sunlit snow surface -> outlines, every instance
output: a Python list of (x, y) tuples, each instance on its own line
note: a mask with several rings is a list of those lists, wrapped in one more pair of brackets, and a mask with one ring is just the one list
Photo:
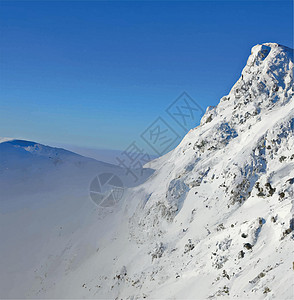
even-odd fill
[[(145, 183), (126, 189), (118, 205), (109, 210), (94, 205), (89, 198), (88, 191), (91, 180), (101, 171), (122, 172), (117, 168), (58, 149), (17, 141), (0, 144), (1, 231), (0, 286), (1, 298), (75, 298), (140, 299), (144, 298), (201, 299), (214, 299), (219, 297), (245, 299), (294, 299), (293, 241), (294, 155), (293, 53), (291, 49), (272, 43), (254, 46), (240, 78), (227, 96), (223, 97), (217, 107), (208, 109), (199, 126), (188, 133), (176, 149), (147, 166), (155, 170)], [(56, 160), (56, 150), (61, 161)]]

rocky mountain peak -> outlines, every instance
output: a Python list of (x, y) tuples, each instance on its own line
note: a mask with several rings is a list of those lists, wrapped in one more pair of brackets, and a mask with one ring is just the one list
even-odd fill
[[(267, 43), (254, 46), (239, 79), (233, 87), (228, 95), (222, 98), (217, 106), (208, 108), (199, 126), (189, 132), (176, 149), (156, 162), (158, 168), (151, 178), (136, 191), (137, 209), (129, 215), (129, 238), (142, 247), (141, 253), (151, 253), (153, 265), (138, 276), (140, 281), (145, 283), (141, 286), (150, 286), (144, 272), (156, 273), (162, 280), (162, 288), (181, 284), (181, 292), (192, 287), (186, 278), (198, 282), (205, 278), (211, 278), (206, 290), (199, 298), (204, 299), (230, 294), (234, 297), (262, 299), (269, 292), (286, 300), (288, 296), (284, 288), (277, 287), (277, 278), (283, 277), (288, 286), (287, 291), (294, 284), (290, 282), (293, 260), (289, 254), (294, 235), (293, 203), (294, 195), (294, 135), (293, 50), (275, 43)], [(149, 292), (154, 297), (161, 295), (157, 292)], [(193, 296), (200, 295), (195, 287)], [(135, 206), (133, 201), (128, 207)]]
[(223, 97), (217, 107), (207, 110), (201, 121), (201, 125), (210, 122), (218, 116), (225, 121), (230, 123), (234, 127), (238, 126), (244, 130), (242, 124), (248, 123), (247, 129), (250, 124), (249, 119), (259, 116), (261, 112), (267, 111), (272, 109), (276, 106), (281, 106), (288, 102), (294, 95), (293, 74), (293, 49), (288, 48), (275, 43), (264, 43), (266, 44), (256, 45), (252, 49), (246, 65), (242, 71), (241, 76), (233, 87), (228, 95)]

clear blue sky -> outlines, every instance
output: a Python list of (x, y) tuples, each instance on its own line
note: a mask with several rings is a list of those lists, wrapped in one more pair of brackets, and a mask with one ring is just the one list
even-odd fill
[(18, 137), (48, 144), (59, 143), (101, 148), (123, 149), (143, 131), (159, 114), (165, 116), (165, 109), (185, 90), (205, 109), (209, 105), (216, 105), (221, 97), (228, 93), (244, 66), (253, 45), (265, 42), (277, 42), (293, 48), (293, 1), (238, 1), (138, 2), (101, 2), (97, 1), (81, 2), (76, 1), (30, 2), (0, 1), (0, 65), (1, 69), (0, 114), (0, 136)]

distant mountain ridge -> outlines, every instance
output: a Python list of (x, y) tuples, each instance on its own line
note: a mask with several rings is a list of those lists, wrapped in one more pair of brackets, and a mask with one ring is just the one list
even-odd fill
[[(4, 139), (0, 140), (0, 151), (2, 151), (2, 155), (7, 154), (5, 155), (9, 155), (11, 151), (16, 150), (20, 152), (26, 153), (38, 156), (45, 157), (53, 159), (54, 158), (60, 158), (60, 159), (64, 158), (75, 157), (79, 157), (81, 158), (82, 156), (75, 153), (71, 151), (66, 150), (62, 148), (59, 148), (47, 146), (31, 141), (15, 139)], [(7, 150), (8, 146), (10, 148), (8, 152)], [(6, 151), (6, 153), (3, 152)]]

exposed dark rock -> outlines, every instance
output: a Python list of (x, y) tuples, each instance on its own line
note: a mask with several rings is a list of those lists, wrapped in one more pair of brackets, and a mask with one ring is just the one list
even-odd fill
[(252, 249), (252, 245), (249, 243), (245, 243), (244, 246), (244, 248), (248, 249), (246, 250), (251, 250)]

